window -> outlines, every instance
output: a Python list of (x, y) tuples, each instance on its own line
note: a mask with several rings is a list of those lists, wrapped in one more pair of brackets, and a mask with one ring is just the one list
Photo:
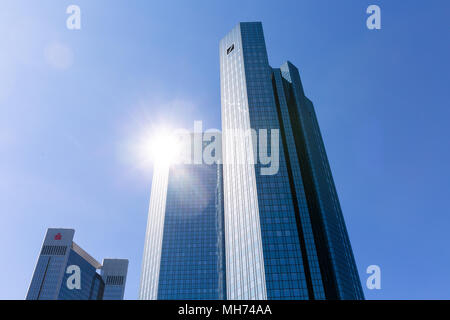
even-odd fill
[(124, 283), (124, 276), (107, 276), (106, 281), (106, 285), (123, 285)]
[(234, 49), (234, 44), (232, 44), (227, 50), (227, 55), (231, 53)]
[(48, 245), (44, 245), (41, 252), (41, 255), (65, 255), (67, 247), (65, 246), (58, 246)]

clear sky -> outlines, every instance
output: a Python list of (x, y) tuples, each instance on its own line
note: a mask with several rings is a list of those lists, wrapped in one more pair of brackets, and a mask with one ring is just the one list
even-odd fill
[[(136, 145), (146, 130), (162, 123), (192, 129), (194, 120), (203, 120), (205, 128), (220, 128), (219, 40), (239, 21), (263, 21), (270, 64), (276, 68), (288, 59), (299, 67), (307, 96), (315, 105), (362, 281), (365, 288), (367, 266), (375, 264), (382, 268), (381, 290), (365, 290), (367, 299), (450, 299), (450, 249), (450, 213), (448, 201), (450, 195), (449, 100), (450, 67), (449, 1), (312, 1), (234, 1), (173, 1), (3, 0), (0, 5), (0, 273), (0, 299), (24, 299), (47, 227), (75, 228), (75, 241), (98, 260), (108, 257), (128, 258), (130, 262), (125, 298), (137, 298), (152, 173), (136, 154)], [(71, 4), (79, 5), (82, 12), (82, 28), (77, 32), (66, 28), (66, 7)], [(382, 29), (373, 31), (366, 29), (366, 9), (371, 3), (381, 6)]]

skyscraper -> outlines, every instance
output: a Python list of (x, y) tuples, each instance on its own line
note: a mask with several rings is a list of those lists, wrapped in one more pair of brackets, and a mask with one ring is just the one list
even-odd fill
[(123, 300), (125, 288), (127, 272), (128, 270), (128, 259), (104, 259), (102, 265), (101, 272), (101, 276), (103, 280), (105, 285), (104, 287), (103, 300)]
[[(102, 300), (106, 288), (109, 295), (110, 290), (110, 285), (105, 283), (101, 276), (96, 270), (102, 269), (102, 265), (73, 241), (75, 230), (71, 229), (57, 229), (49, 228), (46, 234), (28, 292), (26, 298), (28, 300)], [(116, 265), (115, 259), (107, 260), (107, 266)], [(77, 280), (73, 280), (73, 276), (79, 275), (79, 286), (76, 285)], [(120, 260), (119, 264), (125, 261), (128, 266), (128, 260)], [(123, 299), (123, 286), (122, 288), (120, 299)], [(126, 278), (126, 271), (120, 274)], [(123, 279), (123, 285), (125, 284), (125, 279)], [(119, 294), (114, 296), (118, 298)]]
[[(298, 71), (289, 61), (278, 69), (272, 69), (269, 64), (261, 22), (240, 23), (220, 41), (220, 63), (223, 145), (224, 219), (225, 223), (227, 298), (232, 299), (363, 299), (363, 293), (334, 184), (312, 102), (305, 96)], [(228, 140), (231, 131), (244, 132), (250, 129), (265, 129), (280, 132), (279, 167), (277, 174), (267, 175), (262, 173), (264, 165), (260, 163), (251, 164), (252, 151), (255, 146), (242, 134)], [(235, 158), (241, 158), (240, 165), (230, 164)]]
[[(363, 293), (338, 198), (313, 105), (305, 95), (297, 68), (288, 61), (278, 69), (270, 68), (261, 22), (240, 23), (220, 41), (220, 69), (223, 165), (160, 165), (155, 167), (154, 173), (141, 280), (140, 299), (270, 299), (364, 299)], [(271, 161), (262, 160), (266, 147), (271, 150)]]
[(140, 286), (139, 298), (147, 300), (163, 299), (218, 300), (225, 298), (225, 261), (223, 223), (223, 210), (221, 166), (216, 164), (170, 164), (165, 163), (155, 165), (153, 178)]

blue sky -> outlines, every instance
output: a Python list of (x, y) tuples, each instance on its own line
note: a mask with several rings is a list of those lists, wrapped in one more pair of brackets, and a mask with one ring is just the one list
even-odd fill
[[(108, 257), (128, 258), (130, 262), (126, 293), (128, 300), (137, 298), (152, 171), (134, 153), (134, 146), (144, 131), (161, 123), (169, 123), (176, 127), (192, 128), (194, 120), (202, 120), (205, 128), (220, 128), (219, 40), (239, 21), (262, 21), (271, 65), (277, 67), (288, 59), (299, 67), (307, 96), (315, 105), (363, 285), (367, 277), (365, 270), (371, 264), (380, 265), (382, 274), (381, 290), (365, 290), (367, 299), (449, 299), (450, 212), (447, 200), (450, 192), (449, 104), (450, 46), (448, 27), (449, 1), (433, 1), (171, 1), (3, 0), (0, 6), (0, 253), (0, 299), (21, 299), (25, 297), (46, 227), (76, 228), (75, 241), (99, 260)], [(74, 32), (66, 28), (66, 7), (71, 4), (80, 5), (82, 12), (82, 29)], [(371, 31), (366, 28), (366, 8), (371, 4), (380, 5), (382, 14), (382, 30)]]

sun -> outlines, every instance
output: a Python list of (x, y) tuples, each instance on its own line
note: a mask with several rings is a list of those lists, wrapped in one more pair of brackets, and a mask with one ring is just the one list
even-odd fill
[(179, 160), (180, 154), (180, 142), (175, 135), (171, 132), (167, 130), (157, 130), (157, 132), (153, 134), (149, 142), (148, 149), (151, 158), (154, 164), (161, 165), (169, 165), (175, 163)]

